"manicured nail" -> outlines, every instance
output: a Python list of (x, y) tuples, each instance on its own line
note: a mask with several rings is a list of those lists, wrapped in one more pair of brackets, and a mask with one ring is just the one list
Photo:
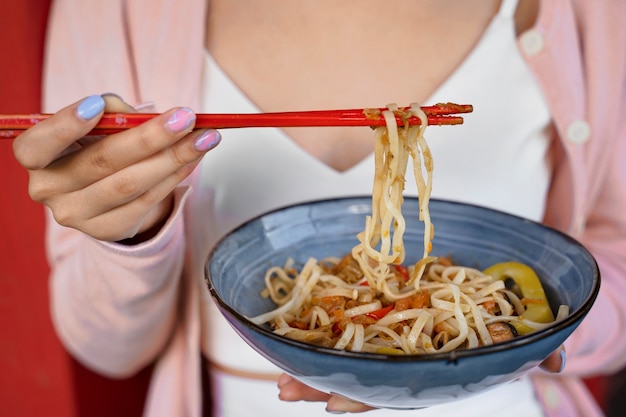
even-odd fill
[(184, 131), (188, 129), (192, 126), (195, 121), (196, 117), (195, 113), (189, 108), (181, 108), (174, 112), (169, 118), (166, 123), (166, 126), (171, 132), (176, 133)]
[(84, 99), (78, 106), (76, 110), (77, 114), (80, 118), (84, 120), (88, 120), (93, 118), (102, 112), (105, 106), (105, 102), (103, 98), (99, 95), (93, 95)]
[(194, 145), (195, 149), (200, 152), (205, 152), (211, 150), (219, 144), (221, 140), (221, 135), (218, 131), (214, 130), (208, 130), (203, 133), (195, 140)]
[(333, 410), (326, 408), (326, 412), (330, 414), (344, 414), (347, 412), (338, 410)]
[(566, 354), (565, 350), (561, 350), (559, 353), (561, 358), (561, 363), (560, 368), (558, 372), (560, 373), (563, 372), (564, 369), (566, 364)]

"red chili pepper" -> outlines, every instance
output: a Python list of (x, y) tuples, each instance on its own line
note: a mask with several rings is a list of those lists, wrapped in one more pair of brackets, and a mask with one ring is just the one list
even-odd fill
[(395, 265), (395, 268), (398, 273), (403, 277), (405, 281), (408, 281), (409, 279), (410, 278), (408, 269), (405, 266), (401, 265)]
[(382, 318), (387, 314), (394, 308), (394, 304), (389, 304), (389, 305), (380, 309), (367, 313), (364, 315), (375, 320), (378, 320)]

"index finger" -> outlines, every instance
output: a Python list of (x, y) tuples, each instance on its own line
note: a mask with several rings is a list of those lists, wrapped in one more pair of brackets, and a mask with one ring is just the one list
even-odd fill
[(99, 95), (91, 95), (62, 109), (54, 115), (27, 130), (15, 139), (13, 143), (13, 152), (18, 162), (27, 169), (34, 170), (43, 168), (56, 159), (58, 155), (92, 130), (97, 123), (105, 108), (105, 100)]

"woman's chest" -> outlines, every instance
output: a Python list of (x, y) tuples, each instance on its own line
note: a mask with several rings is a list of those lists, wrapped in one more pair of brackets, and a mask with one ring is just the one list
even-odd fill
[[(212, 0), (209, 15), (207, 47), (214, 58), (241, 90), (263, 111), (281, 111), (305, 109), (380, 107), (390, 103), (405, 105), (426, 100), (439, 85), (455, 70), (476, 44), (497, 9), (498, 1), (480, 2), (480, 6), (466, 2), (453, 7), (442, 7), (426, 2), (413, 2), (400, 8), (386, 6), (379, 1), (313, 2), (229, 2)], [(352, 167), (372, 152), (373, 146), (370, 135), (361, 130), (334, 128), (300, 129), (285, 129), (288, 136), (308, 153), (334, 169), (344, 171)]]

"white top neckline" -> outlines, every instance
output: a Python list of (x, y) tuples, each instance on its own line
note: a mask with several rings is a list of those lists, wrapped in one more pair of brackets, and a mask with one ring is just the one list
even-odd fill
[[(447, 198), (491, 207), (536, 220), (542, 218), (551, 168), (548, 160), (549, 138), (546, 133), (550, 120), (550, 114), (538, 86), (517, 49), (513, 17), (517, 0), (503, 0), (500, 10), (488, 26), (476, 47), (464, 61), (424, 104), (449, 101), (474, 104), (475, 112), (465, 117), (465, 123), (457, 128), (431, 127), (425, 133), (435, 159), (433, 198)], [(207, 207), (206, 214), (214, 241), (244, 221), (275, 208), (307, 200), (371, 194), (374, 166), (372, 154), (346, 171), (339, 172), (328, 166), (293, 142), (282, 130), (274, 128), (222, 130), (223, 139), (218, 148), (206, 155), (202, 163), (201, 192), (206, 194)], [(272, 415), (296, 411), (304, 417), (323, 413), (323, 406), (316, 404), (274, 402), (276, 391), (275, 383), (240, 377), (214, 370), (214, 383), (221, 399), (217, 407), (217, 415), (237, 416), (244, 409), (264, 410)], [(211, 325), (203, 343), (210, 359), (224, 367), (248, 373), (266, 374), (279, 371), (242, 341), (214, 307), (207, 312)], [(258, 112), (259, 110), (207, 53), (206, 58), (203, 112), (226, 113)], [(525, 380), (520, 386), (498, 389), (494, 395), (526, 394), (528, 407), (538, 409), (532, 399), (532, 389)], [(466, 416), (483, 415), (499, 402), (493, 401), (472, 401), (472, 408), (480, 403), (481, 410), (472, 410)], [(407, 176), (406, 195), (417, 195), (415, 183)], [(510, 97), (517, 97), (506, 110), (496, 106)], [(429, 416), (436, 410), (425, 409), (410, 415)], [(367, 413), (375, 416), (393, 414), (388, 409)], [(436, 412), (443, 417), (451, 409), (444, 407)], [(484, 59), (492, 60), (493, 64), (485, 67)], [(522, 415), (532, 416), (527, 408)], [(245, 385), (246, 396), (240, 396)]]

